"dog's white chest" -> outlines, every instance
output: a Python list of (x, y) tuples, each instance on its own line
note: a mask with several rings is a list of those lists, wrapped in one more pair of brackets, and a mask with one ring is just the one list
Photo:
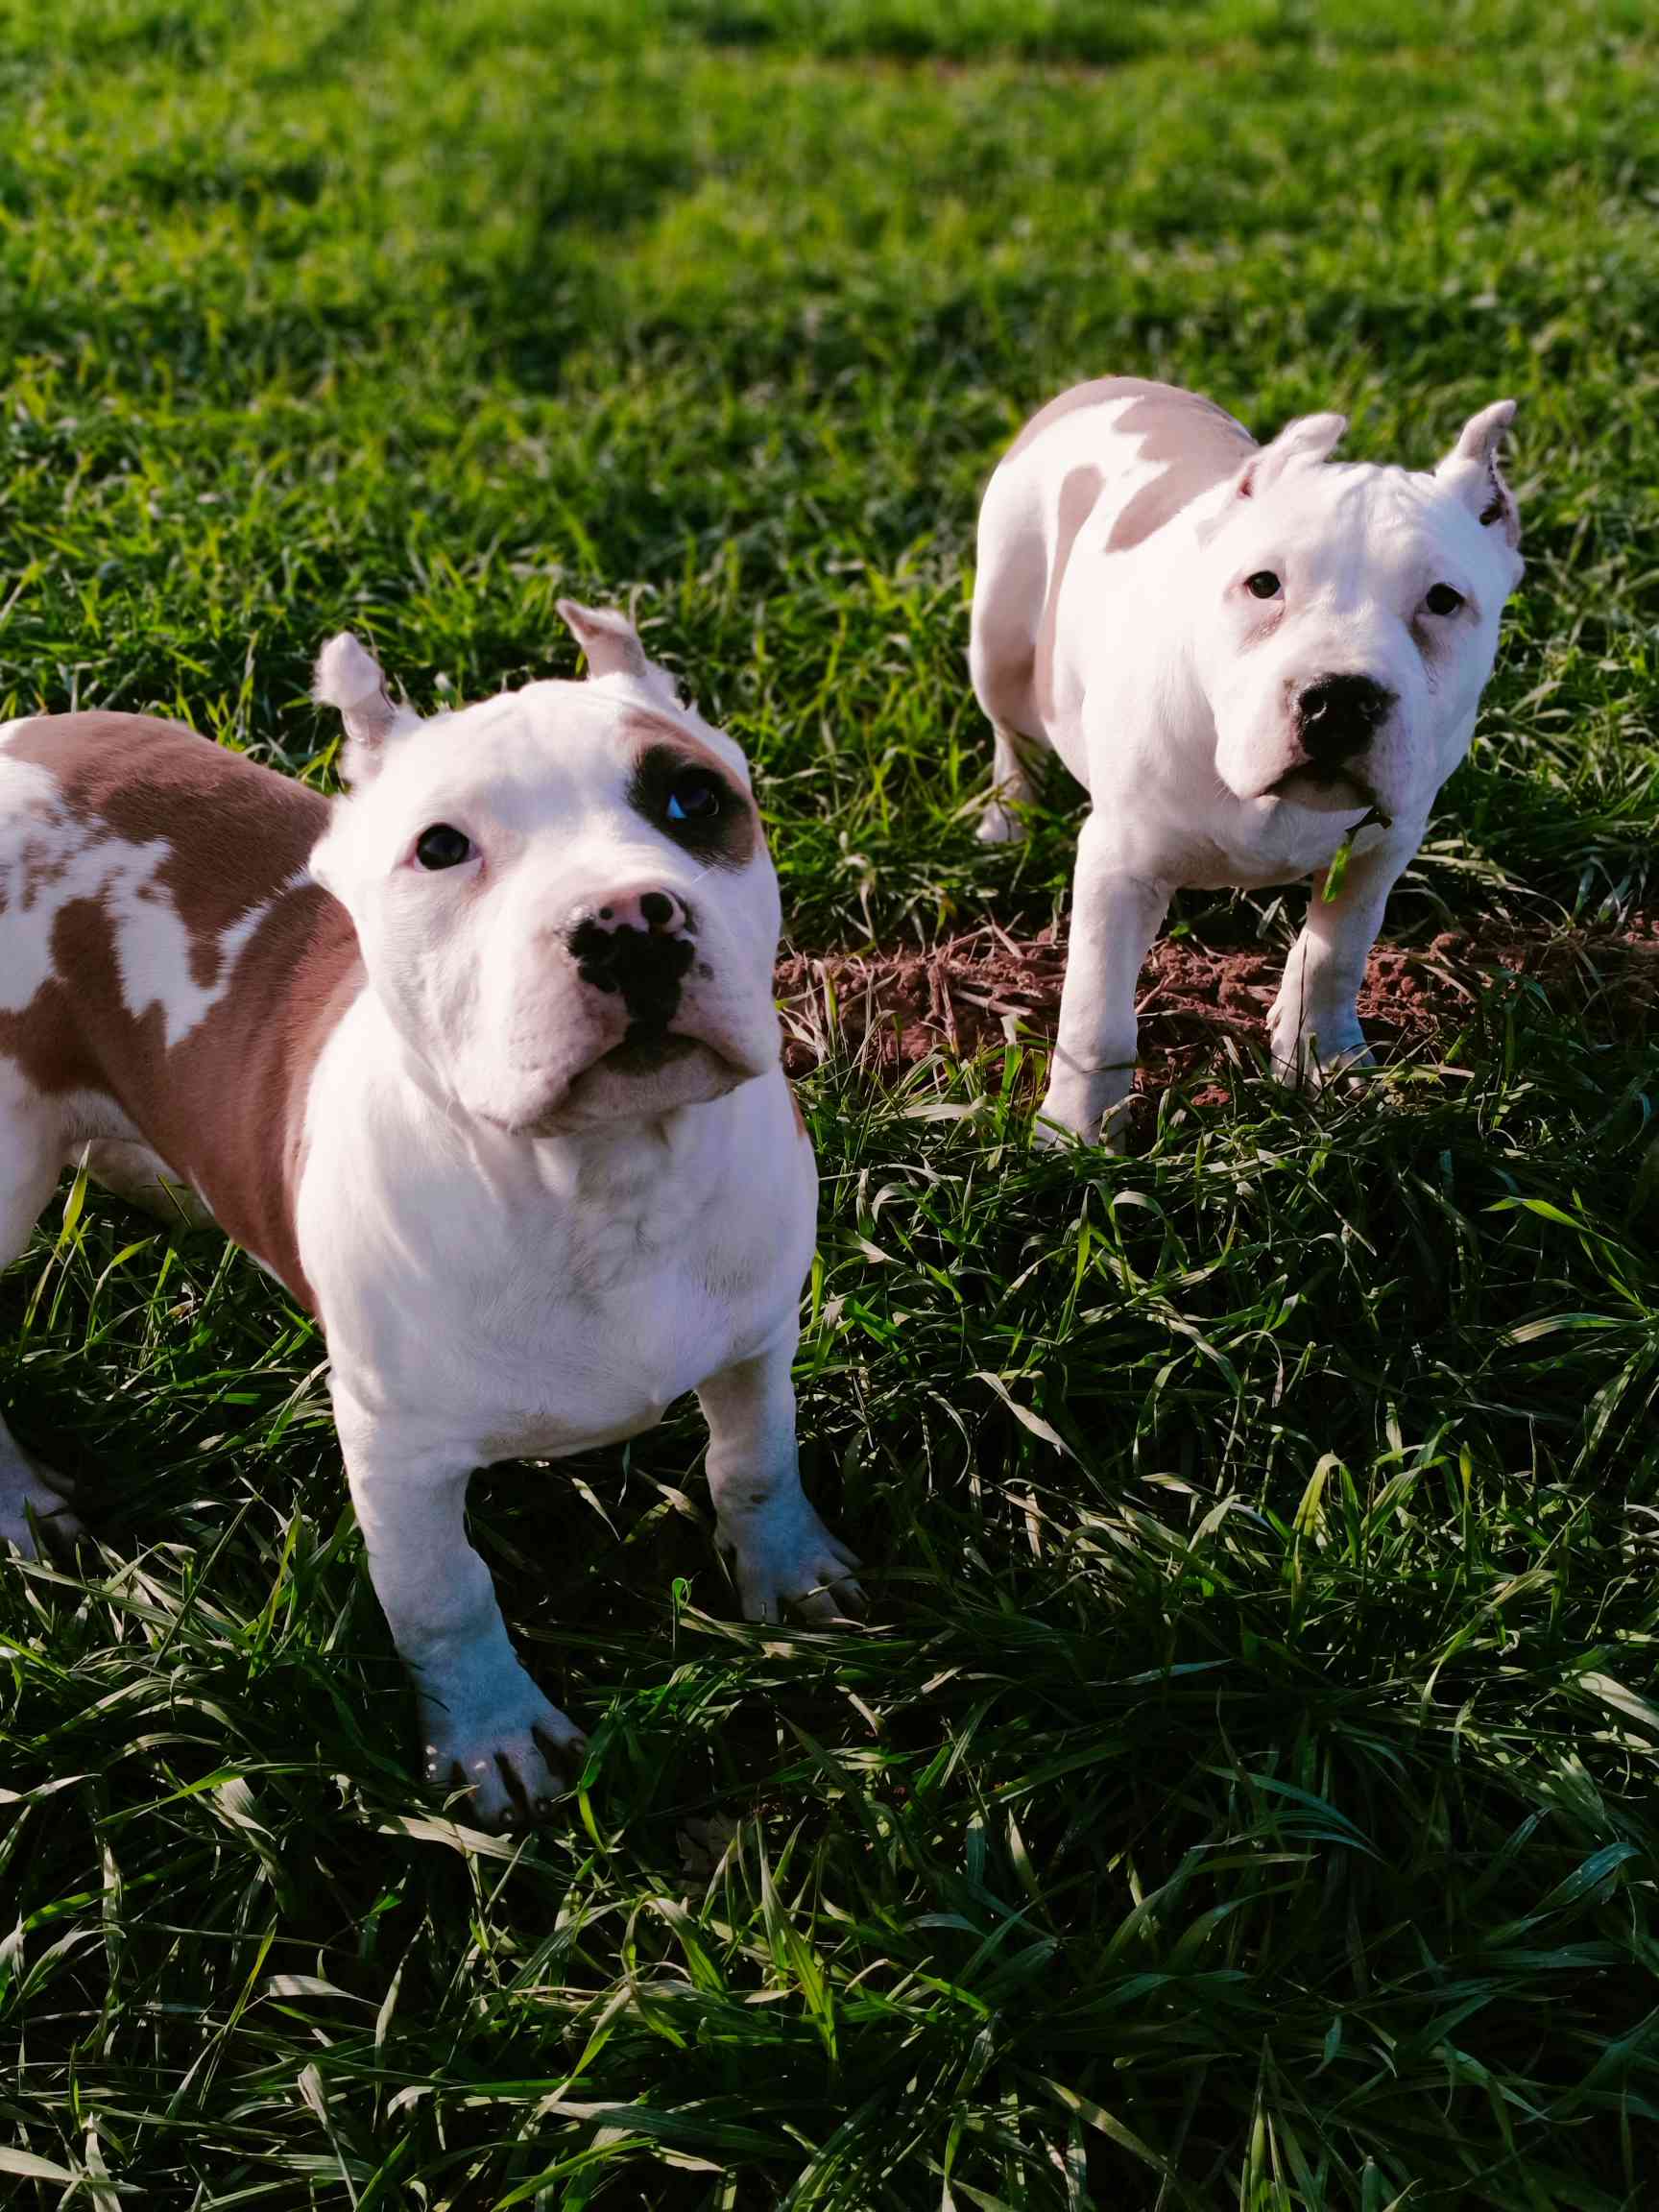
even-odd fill
[[(1263, 889), (1301, 880), (1326, 868), (1349, 836), (1358, 809), (1346, 815), (1319, 814), (1286, 803), (1271, 802), (1244, 805), (1230, 802), (1214, 804), (1208, 819), (1171, 827), (1163, 846), (1166, 867), (1169, 853), (1178, 856), (1170, 875), (1181, 884), (1200, 889)], [(1386, 833), (1382, 827), (1371, 823), (1352, 836), (1351, 853), (1360, 856), (1378, 848)]]
[(711, 1266), (706, 1209), (666, 1201), (638, 1214), (578, 1213), (564, 1236), (547, 1236), (537, 1250), (521, 1251), (493, 1297), (473, 1279), (466, 1322), (457, 1327), (472, 1419), (490, 1458), (560, 1455), (635, 1436), (656, 1425), (671, 1402), (757, 1347), (776, 1324), (781, 1289), (775, 1244), (761, 1234), (724, 1242), (722, 1263)]
[[(412, 1405), (476, 1460), (565, 1455), (636, 1434), (656, 1424), (667, 1404), (767, 1343), (793, 1310), (815, 1234), (815, 1185), (809, 1149), (797, 1136), (781, 1070), (709, 1105), (631, 1132), (622, 1141), (499, 1139), (455, 1127), (441, 1114), (413, 1117), (407, 1095), (386, 1098), (373, 1063), (346, 1038), (324, 1061), (314, 1100), (315, 1135), (301, 1191), (301, 1238), (333, 1359), (373, 1389), (388, 1421)], [(396, 1142), (380, 1125), (383, 1113), (398, 1123)]]

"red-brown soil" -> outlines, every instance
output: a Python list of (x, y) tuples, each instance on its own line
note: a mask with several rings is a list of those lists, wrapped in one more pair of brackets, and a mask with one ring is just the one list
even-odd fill
[[(1050, 932), (1020, 941), (990, 925), (922, 950), (794, 956), (781, 963), (777, 979), (785, 1009), (786, 1061), (791, 1073), (804, 1073), (827, 1055), (833, 1030), (867, 1066), (891, 1072), (940, 1049), (966, 1056), (1022, 1036), (1045, 1046), (1052, 1041), (1066, 950)], [(1439, 1049), (1455, 1038), (1485, 1000), (1517, 991), (1540, 988), (1557, 1015), (1583, 1022), (1596, 1035), (1647, 1033), (1659, 1007), (1659, 913), (1644, 913), (1615, 926), (1523, 928), (1511, 921), (1447, 930), (1418, 949), (1381, 944), (1372, 954), (1359, 1004), (1368, 1036), (1382, 1059)], [(1140, 1086), (1153, 1090), (1212, 1068), (1223, 1085), (1231, 1061), (1260, 1059), (1265, 1048), (1264, 1018), (1283, 966), (1283, 950), (1213, 950), (1189, 938), (1166, 938), (1155, 946), (1141, 977)]]

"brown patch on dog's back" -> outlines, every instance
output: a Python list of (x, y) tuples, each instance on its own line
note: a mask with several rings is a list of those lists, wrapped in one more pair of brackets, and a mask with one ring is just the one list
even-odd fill
[(1076, 540), (1098, 497), (1104, 480), (1100, 469), (1081, 466), (1070, 471), (1061, 486), (1055, 543), (1047, 583), (1047, 592), (1035, 644), (1032, 668), (1032, 692), (1040, 715), (1047, 720), (1055, 711), (1054, 671), (1060, 593)]
[[(198, 944), (208, 953), (215, 939), (301, 868), (328, 822), (329, 803), (321, 795), (188, 730), (159, 718), (96, 710), (38, 718), (16, 731), (5, 747), (5, 757), (39, 765), (51, 774), (74, 815), (132, 845), (165, 841), (172, 849), (157, 874), (191, 931), (193, 963)], [(188, 834), (204, 805), (213, 813), (214, 836), (198, 840)], [(197, 974), (196, 980), (205, 988), (215, 979), (211, 974)]]
[[(1033, 417), (1009, 447), (1005, 462), (1021, 452), (1053, 422), (1080, 410), (1128, 401), (1110, 425), (1113, 439), (1122, 434), (1139, 440), (1139, 459), (1158, 466), (1159, 472), (1132, 493), (1114, 519), (1104, 544), (1109, 551), (1130, 550), (1172, 519), (1201, 494), (1233, 474), (1256, 445), (1248, 432), (1219, 406), (1202, 396), (1143, 378), (1112, 377), (1082, 384), (1059, 396)], [(995, 687), (1012, 701), (1021, 695), (1029, 667), (1030, 700), (1042, 721), (1055, 713), (1054, 673), (1060, 591), (1077, 539), (1108, 480), (1102, 467), (1080, 461), (1064, 478), (1060, 490), (1045, 604), (1028, 661), (998, 673)]]
[[(1239, 422), (1207, 397), (1155, 380), (1127, 376), (1093, 379), (1070, 388), (1039, 410), (1022, 427), (1003, 456), (1004, 462), (1022, 451), (1055, 421), (1076, 411), (1124, 400), (1137, 400), (1155, 412), (1152, 419), (1167, 414), (1172, 421), (1176, 416), (1187, 419), (1180, 440), (1201, 433), (1206, 425), (1252, 447), (1256, 443)], [(1149, 449), (1148, 458), (1161, 457)]]
[(1107, 542), (1110, 551), (1127, 550), (1141, 543), (1204, 493), (1236, 472), (1256, 444), (1246, 430), (1209, 400), (1155, 386), (1153, 396), (1141, 397), (1115, 421), (1114, 434), (1138, 436), (1142, 459), (1161, 465), (1161, 473), (1139, 488), (1115, 518)]
[(319, 1051), (365, 979), (354, 929), (346, 909), (302, 874), (330, 813), (327, 800), (180, 727), (145, 716), (95, 713), (38, 718), (12, 734), (0, 757), (27, 761), (48, 772), (85, 844), (167, 845), (155, 879), (172, 900), (186, 932), (191, 977), (204, 991), (220, 983), (224, 934), (258, 908), (267, 908), (236, 953), (229, 988), (170, 1046), (164, 1007), (153, 999), (134, 1017), (123, 992), (114, 921), (101, 894), (70, 901), (54, 919), (51, 974), (21, 1013), (0, 1013), (0, 1053), (18, 1061), (29, 1082), (47, 1094), (83, 1094), (108, 1098), (180, 1180), (202, 1193), (227, 1234), (248, 1249), (307, 1307), (315, 1307), (295, 1239), (294, 1202), (302, 1165), (304, 1102)]

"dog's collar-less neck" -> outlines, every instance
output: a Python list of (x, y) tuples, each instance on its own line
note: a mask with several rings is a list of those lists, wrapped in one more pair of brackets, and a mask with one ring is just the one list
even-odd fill
[(486, 1182), (516, 1181), (519, 1172), (541, 1184), (570, 1189), (582, 1184), (629, 1182), (645, 1169), (655, 1175), (665, 1162), (683, 1157), (702, 1132), (714, 1128), (716, 1111), (735, 1093), (638, 1118), (577, 1123), (544, 1132), (519, 1131), (483, 1120), (469, 1110), (442, 1074), (404, 1036), (371, 984), (367, 994), (369, 1017), (381, 1031), (384, 1050), (375, 1061), (393, 1079), (383, 1087), (387, 1109), (393, 1116), (407, 1116), (411, 1099), (419, 1099), (427, 1132), (440, 1132), (469, 1156)]

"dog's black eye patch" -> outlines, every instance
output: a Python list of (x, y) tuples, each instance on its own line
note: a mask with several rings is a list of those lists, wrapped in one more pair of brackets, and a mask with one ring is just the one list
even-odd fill
[(431, 825), (421, 832), (415, 845), (415, 858), (422, 869), (433, 872), (449, 869), (466, 861), (472, 853), (471, 843), (465, 833), (447, 824)]
[(706, 754), (692, 754), (669, 743), (649, 744), (637, 757), (628, 792), (629, 804), (648, 822), (691, 854), (713, 865), (739, 867), (746, 863), (755, 849), (757, 826), (752, 803)]
[(689, 768), (681, 772), (668, 785), (666, 814), (670, 823), (711, 822), (719, 815), (725, 803), (725, 789), (719, 779), (700, 768)]

